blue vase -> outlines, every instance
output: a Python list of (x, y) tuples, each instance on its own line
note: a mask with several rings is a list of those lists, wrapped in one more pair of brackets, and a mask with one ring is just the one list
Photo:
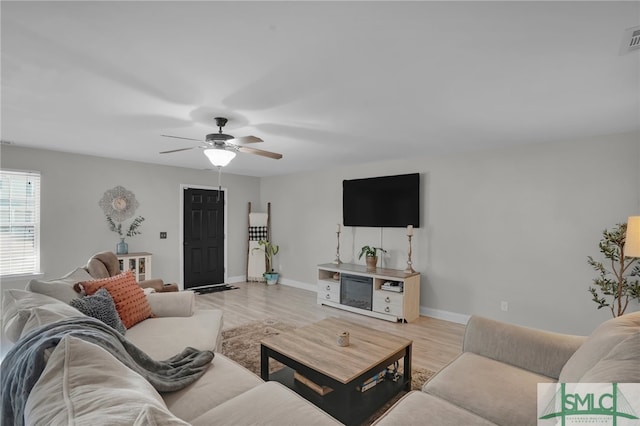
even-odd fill
[(128, 254), (128, 243), (126, 243), (124, 238), (121, 238), (119, 243), (117, 244), (116, 249), (116, 253), (119, 254)]

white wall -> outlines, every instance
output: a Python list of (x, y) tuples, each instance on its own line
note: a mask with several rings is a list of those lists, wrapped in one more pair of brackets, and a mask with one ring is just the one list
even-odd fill
[[(603, 229), (625, 221), (628, 215), (639, 213), (640, 207), (640, 139), (638, 133), (499, 149), (490, 151), (361, 165), (353, 167), (261, 179), (261, 199), (272, 202), (273, 241), (282, 247), (276, 261), (286, 282), (315, 283), (316, 264), (333, 261), (336, 246), (335, 229), (342, 216), (342, 179), (420, 172), (422, 181), (422, 222), (413, 239), (413, 267), (422, 273), (421, 307), (423, 312), (438, 315), (479, 314), (520, 324), (565, 332), (586, 334), (611, 315), (607, 310), (598, 311), (587, 290), (595, 274), (585, 261), (588, 255), (599, 256), (598, 243)], [(381, 245), (389, 251), (384, 266), (405, 269), (408, 243), (404, 229), (392, 228), (382, 229), (345, 227), (341, 239), (341, 257), (344, 262), (359, 262), (357, 255), (362, 245)], [(500, 311), (500, 301), (508, 301), (509, 312)], [(639, 309), (636, 302), (630, 309)]]
[[(597, 311), (587, 290), (595, 274), (586, 263), (587, 255), (599, 256), (597, 245), (603, 229), (626, 220), (627, 215), (640, 213), (640, 137), (635, 133), (454, 155), (395, 161), (261, 179), (226, 174), (222, 182), (228, 190), (229, 278), (245, 275), (247, 201), (253, 202), (255, 210), (265, 209), (266, 202), (272, 202), (273, 241), (282, 247), (275, 261), (285, 283), (310, 287), (316, 282), (316, 264), (332, 261), (336, 253), (335, 227), (342, 219), (342, 180), (414, 172), (422, 173), (422, 225), (415, 233), (413, 248), (414, 268), (422, 273), (421, 305), (423, 313), (438, 315), (455, 314), (479, 314), (520, 324), (573, 333), (588, 333), (611, 314), (604, 310)], [(134, 192), (140, 203), (138, 213), (146, 218), (141, 235), (129, 239), (129, 250), (154, 252), (154, 275), (175, 282), (179, 276), (179, 184), (217, 185), (216, 173), (48, 151), (2, 146), (1, 159), (2, 168), (39, 170), (42, 174), (42, 268), (50, 279), (84, 263), (93, 252), (116, 249), (117, 235), (109, 231), (98, 203), (104, 191), (120, 184)], [(381, 245), (389, 250), (384, 266), (405, 269), (407, 242), (404, 229), (346, 228), (341, 237), (341, 259), (348, 262), (363, 262), (356, 259), (361, 245)], [(501, 300), (509, 301), (509, 312), (500, 311)], [(159, 240), (159, 231), (168, 231), (168, 240)]]
[[(109, 231), (104, 215), (98, 203), (105, 191), (119, 185), (133, 192), (140, 204), (136, 214), (146, 218), (140, 228), (143, 234), (126, 239), (129, 245), (129, 252), (148, 251), (153, 253), (153, 276), (169, 282), (178, 282), (180, 275), (179, 267), (180, 245), (179, 241), (181, 184), (187, 184), (217, 187), (217, 172), (155, 165), (42, 150), (3, 146), (0, 159), (2, 168), (40, 171), (42, 178), (41, 209), (41, 266), (46, 279), (58, 277), (76, 267), (84, 265), (92, 254), (106, 250), (114, 251), (119, 238), (117, 234)], [(223, 178), (223, 187), (227, 189), (228, 215), (228, 277), (244, 276), (246, 272), (247, 228), (247, 202), (259, 203), (259, 178), (225, 174)], [(158, 235), (162, 231), (168, 232), (168, 238), (161, 240)], [(25, 283), (11, 283), (11, 287), (24, 287)]]

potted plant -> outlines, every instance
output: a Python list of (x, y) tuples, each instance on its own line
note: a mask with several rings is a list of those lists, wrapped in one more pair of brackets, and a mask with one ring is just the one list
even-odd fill
[[(125, 237), (123, 235), (122, 223), (118, 223), (117, 226), (113, 218), (109, 215), (105, 215), (109, 226), (110, 231), (116, 232), (120, 236), (120, 241), (116, 247), (116, 254), (128, 254), (128, 245), (125, 241)], [(132, 222), (126, 232), (126, 237), (133, 237), (142, 233), (138, 229), (142, 223), (146, 219), (143, 217), (138, 215)]]
[(258, 243), (260, 247), (253, 248), (253, 250), (260, 250), (265, 253), (266, 263), (266, 272), (263, 273), (263, 277), (265, 278), (268, 285), (276, 284), (279, 278), (279, 274), (273, 268), (273, 258), (279, 251), (279, 246), (271, 243), (270, 241), (264, 240), (260, 240)]
[(375, 269), (377, 264), (378, 257), (377, 256), (377, 251), (379, 250), (384, 253), (387, 251), (382, 248), (378, 247), (374, 247), (366, 245), (362, 247), (359, 256), (360, 260), (364, 254), (367, 267), (371, 269)]
[(629, 299), (640, 299), (640, 263), (636, 263), (640, 258), (626, 257), (624, 251), (627, 223), (619, 224), (611, 231), (605, 229), (599, 244), (600, 251), (609, 262), (610, 268), (605, 267), (604, 263), (597, 261), (592, 257), (588, 255), (588, 263), (599, 273), (598, 277), (593, 279), (594, 286), (589, 288), (593, 301), (598, 304), (597, 310), (607, 306), (614, 317), (623, 315), (629, 303)]

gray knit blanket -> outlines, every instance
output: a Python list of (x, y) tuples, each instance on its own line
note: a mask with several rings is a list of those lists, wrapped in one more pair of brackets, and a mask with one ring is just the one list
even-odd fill
[(159, 392), (177, 391), (194, 382), (204, 374), (214, 356), (212, 351), (203, 351), (188, 347), (181, 353), (164, 361), (153, 360), (114, 329), (96, 319), (89, 317), (77, 317), (58, 321), (35, 329), (18, 341), (16, 345), (11, 349), (2, 362), (1, 388), (2, 392), (2, 403), (0, 416), (2, 426), (16, 425), (20, 426), (24, 424), (24, 409), (29, 394), (45, 368), (45, 351), (56, 346), (66, 336), (73, 336), (97, 345), (106, 350), (124, 364), (147, 379)]

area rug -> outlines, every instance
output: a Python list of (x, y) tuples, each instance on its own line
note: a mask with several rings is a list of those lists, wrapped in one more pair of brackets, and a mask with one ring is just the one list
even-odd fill
[(193, 291), (197, 294), (205, 294), (223, 291), (237, 289), (239, 288), (234, 286), (228, 285), (216, 285), (214, 286), (196, 289)]
[[(260, 341), (264, 338), (293, 330), (299, 326), (274, 319), (266, 319), (264, 320), (251, 322), (241, 326), (223, 331), (222, 336), (223, 340), (221, 353), (258, 375), (260, 375)], [(270, 373), (277, 371), (283, 367), (282, 364), (270, 358), (269, 363), (269, 369)]]
[[(223, 331), (222, 354), (230, 358), (256, 374), (260, 376), (260, 341), (266, 337), (294, 330), (298, 325), (277, 319), (266, 319), (261, 321), (254, 321), (241, 326)], [(435, 372), (419, 368), (412, 368), (411, 390), (420, 390), (424, 384)], [(365, 426), (371, 424), (407, 392), (402, 392), (386, 404), (361, 425)], [(269, 369), (270, 373), (277, 371), (284, 365), (270, 358)]]

